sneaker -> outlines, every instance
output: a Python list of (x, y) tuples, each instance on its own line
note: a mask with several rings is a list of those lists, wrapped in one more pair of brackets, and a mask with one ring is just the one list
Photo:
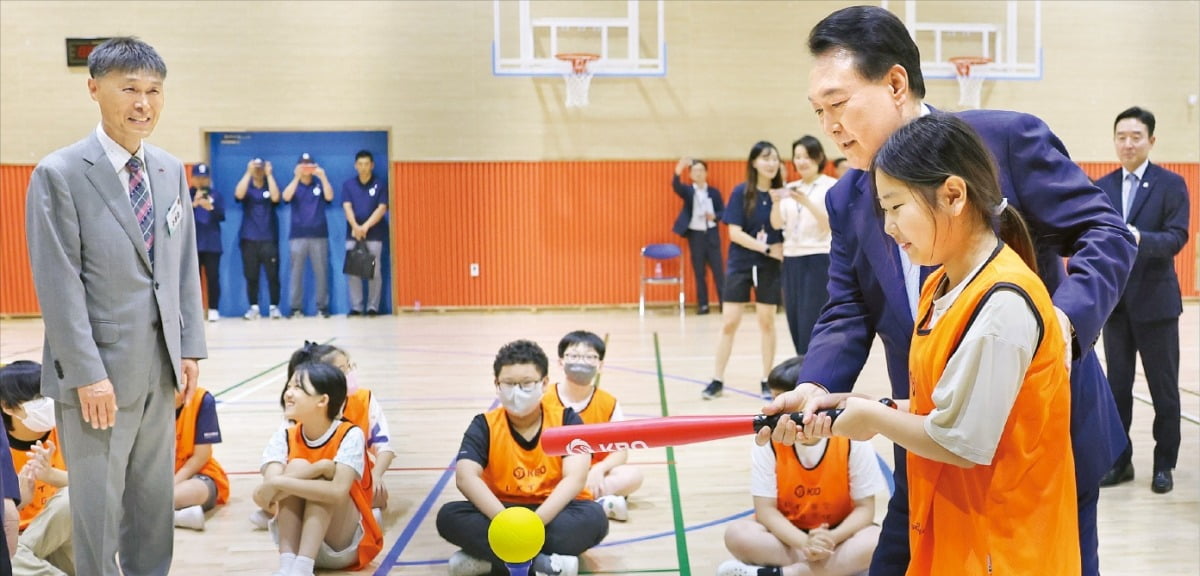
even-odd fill
[(350, 310), (347, 315), (348, 317), (352, 317), (361, 316), (362, 314), (360, 311), (356, 310)]
[(254, 526), (256, 530), (267, 530), (270, 517), (263, 509), (256, 509), (249, 517), (250, 523)]
[(319, 316), (323, 318), (330, 318), (331, 316), (328, 310), (326, 309), (319, 309), (318, 312)]
[(219, 312), (215, 309), (208, 309), (207, 320), (210, 322), (217, 322), (219, 319)]
[(577, 576), (579, 569), (579, 559), (575, 556), (570, 556), (555, 554), (548, 555), (539, 553), (533, 560), (532, 570), (535, 576)]
[(723, 381), (713, 379), (710, 383), (702, 392), (702, 399), (707, 400), (711, 400), (722, 395), (723, 391)]
[(256, 319), (260, 317), (260, 313), (256, 305), (251, 305), (247, 312), (242, 317), (247, 320), (252, 320)]
[(283, 317), (281, 313), (276, 305), (271, 305), (269, 309), (269, 317), (272, 319), (278, 319)]
[(490, 562), (472, 556), (461, 550), (459, 550), (450, 556), (448, 563), (448, 570), (449, 576), (480, 576), (488, 574), (492, 571), (492, 566)]
[(603, 508), (606, 515), (609, 519), (623, 522), (628, 520), (628, 514), (627, 501), (624, 496), (616, 495), (606, 495), (596, 500)]
[(764, 379), (760, 382), (761, 388), (761, 395), (764, 400), (769, 401), (773, 400), (773, 395), (769, 386), (768, 381)]
[(375, 317), (379, 314), (377, 310), (369, 310), (366, 312), (366, 316), (371, 317)]
[(174, 526), (201, 531), (204, 529), (205, 518), (202, 506), (196, 505), (174, 511)]
[(290, 312), (289, 318), (294, 319), (303, 317), (303, 313), (301, 309), (297, 307), (298, 308), (293, 308), (291, 314)]
[(721, 563), (717, 570), (717, 576), (759, 576), (761, 567), (747, 564), (734, 559)]

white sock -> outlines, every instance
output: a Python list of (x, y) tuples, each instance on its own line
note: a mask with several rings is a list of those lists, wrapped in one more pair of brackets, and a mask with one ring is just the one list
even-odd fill
[(289, 572), (289, 576), (313, 576), (315, 565), (315, 561), (314, 559), (301, 556), (296, 556)]
[(279, 572), (285, 574), (289, 573), (296, 559), (295, 553), (280, 553), (280, 563)]

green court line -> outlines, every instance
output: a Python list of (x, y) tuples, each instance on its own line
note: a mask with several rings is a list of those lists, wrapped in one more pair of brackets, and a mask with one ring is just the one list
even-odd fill
[[(223, 395), (236, 389), (265, 375), (277, 369), (282, 366), (286, 366), (290, 359), (271, 366), (264, 370), (238, 382), (218, 392), (212, 394), (214, 398), (218, 398)], [(320, 344), (328, 344), (337, 338), (334, 337)]]
[[(678, 572), (685, 575), (691, 575), (686, 538), (686, 530), (683, 519), (673, 447), (667, 446), (666, 451), (666, 459), (669, 463), (668, 468), (675, 533), (679, 567)], [(669, 416), (668, 411), (665, 390), (664, 375), (662, 365), (658, 334), (654, 331), (654, 344), (657, 376), (660, 399), (661, 413), (663, 417)]]

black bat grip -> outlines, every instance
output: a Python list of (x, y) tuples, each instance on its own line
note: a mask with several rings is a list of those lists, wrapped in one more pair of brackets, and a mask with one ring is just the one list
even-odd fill
[[(803, 417), (803, 413), (787, 413), (768, 416), (764, 414), (760, 414), (755, 417), (753, 425), (755, 433), (765, 427), (774, 429), (782, 418), (787, 417), (791, 419), (798, 426), (802, 426)], [(842, 413), (843, 409), (839, 408), (820, 410), (816, 413), (826, 415), (835, 421), (838, 416)]]

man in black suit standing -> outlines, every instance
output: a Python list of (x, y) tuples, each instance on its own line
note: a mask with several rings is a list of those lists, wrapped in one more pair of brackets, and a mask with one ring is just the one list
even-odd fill
[[(1182, 298), (1174, 260), (1189, 238), (1189, 197), (1184, 178), (1148, 161), (1148, 156), (1155, 142), (1155, 117), (1150, 111), (1134, 106), (1120, 113), (1114, 124), (1114, 145), (1122, 166), (1096, 182), (1122, 214), (1137, 243), (1137, 254), (1124, 291), (1104, 327), (1103, 338), (1108, 377), (1127, 436), (1132, 422), (1132, 391), (1135, 374), (1135, 358), (1140, 354), (1155, 413), (1153, 428), (1155, 443), (1151, 489), (1159, 494), (1173, 490), (1172, 470), (1176, 464), (1180, 442), (1180, 413), (1179, 373), (1180, 357), (1179, 318), (1182, 313)], [(1132, 441), (1102, 481), (1102, 487), (1134, 480)]]
[[(672, 229), (675, 233), (687, 239), (696, 282), (699, 315), (709, 314), (708, 291), (705, 270), (706, 263), (714, 278), (719, 302), (723, 302), (723, 289), (724, 275), (722, 266), (718, 225), (724, 210), (724, 204), (720, 191), (707, 184), (707, 166), (704, 161), (685, 157), (677, 163), (672, 183), (674, 192), (682, 199), (682, 207)], [(692, 184), (687, 186), (681, 182), (681, 174), (688, 168)]]

